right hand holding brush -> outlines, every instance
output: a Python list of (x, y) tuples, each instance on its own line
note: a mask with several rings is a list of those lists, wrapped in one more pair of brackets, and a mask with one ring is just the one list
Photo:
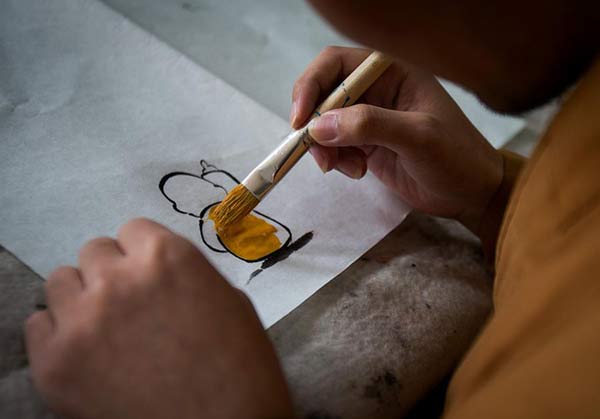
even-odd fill
[[(309, 133), (317, 143), (309, 150), (324, 173), (334, 168), (352, 178), (361, 178), (368, 169), (412, 207), (432, 215), (458, 219), (470, 230), (475, 231), (488, 203), (500, 185), (503, 175), (503, 163), (501, 154), (493, 148), (470, 122), (434, 76), (403, 63), (395, 62), (367, 91), (359, 104), (325, 113), (311, 122)], [(353, 48), (331, 47), (324, 50), (308, 67), (294, 85), (291, 122), (294, 129), (304, 125), (318, 103), (369, 54), (368, 50)]]

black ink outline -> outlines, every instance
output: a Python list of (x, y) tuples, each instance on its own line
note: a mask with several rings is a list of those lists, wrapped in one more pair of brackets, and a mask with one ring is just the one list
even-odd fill
[(263, 213), (256, 211), (252, 211), (261, 217), (278, 225), (287, 234), (287, 238), (278, 249), (258, 259), (246, 259), (241, 257), (230, 250), (223, 242), (217, 233), (216, 237), (223, 249), (219, 249), (210, 244), (205, 236), (203, 229), (205, 225), (204, 215), (214, 206), (218, 205), (221, 201), (214, 202), (205, 207), (197, 214), (181, 210), (178, 206), (176, 201), (169, 196), (165, 191), (165, 186), (169, 179), (178, 176), (186, 176), (198, 179), (212, 185), (216, 188), (221, 188), (226, 195), (228, 191), (224, 186), (217, 184), (205, 178), (208, 174), (221, 173), (229, 177), (235, 184), (240, 184), (239, 180), (227, 171), (220, 169), (204, 160), (200, 160), (202, 171), (200, 175), (187, 172), (179, 171), (169, 173), (163, 176), (159, 182), (159, 189), (164, 198), (170, 202), (174, 211), (198, 219), (198, 226), (201, 239), (205, 246), (216, 253), (228, 253), (240, 260), (247, 263), (253, 263), (262, 262), (261, 267), (250, 274), (247, 284), (254, 278), (263, 271), (281, 261), (286, 259), (293, 253), (308, 244), (313, 239), (313, 232), (306, 233), (297, 240), (292, 243), (293, 237), (290, 228), (277, 220)]
[(202, 240), (204, 244), (212, 250), (218, 251), (222, 253), (228, 252), (237, 258), (248, 263), (254, 263), (262, 261), (272, 256), (290, 244), (292, 240), (292, 234), (289, 228), (273, 218), (254, 210), (253, 212), (268, 220), (277, 224), (288, 234), (287, 240), (276, 250), (258, 259), (246, 259), (241, 257), (230, 250), (222, 241), (218, 233), (216, 236), (219, 242), (226, 251), (220, 251), (212, 247), (207, 241), (204, 236), (204, 233), (202, 228), (205, 222), (204, 217), (209, 210), (216, 205), (217, 205), (222, 201), (218, 201), (209, 205), (202, 210), (199, 217), (199, 227)]
[(254, 278), (266, 269), (288, 258), (292, 254), (306, 245), (311, 241), (314, 235), (312, 231), (303, 235), (298, 239), (286, 247), (282, 247), (265, 258), (259, 269), (256, 270), (251, 273), (248, 279), (247, 284), (249, 284), (253, 278)]

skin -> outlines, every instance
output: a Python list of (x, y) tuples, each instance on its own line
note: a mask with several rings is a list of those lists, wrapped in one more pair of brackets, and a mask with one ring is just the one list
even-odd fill
[(579, 78), (597, 54), (600, 35), (600, 3), (586, 0), (492, 0), (488, 1), (470, 0), (451, 2), (440, 0), (422, 0), (415, 2), (392, 0), (308, 0), (312, 5), (341, 32), (358, 42), (410, 62), (437, 75), (455, 82), (474, 92), (486, 105), (499, 112), (518, 113), (538, 106), (561, 93)]
[[(430, 214), (458, 219), (473, 231), (477, 231), (481, 216), (502, 179), (503, 167), (502, 157), (479, 133), (437, 81), (432, 74), (419, 70), (406, 63), (397, 61), (362, 95), (364, 103), (328, 112), (313, 121), (309, 127), (309, 133), (320, 145), (311, 148), (311, 152), (324, 173), (334, 168), (354, 179), (361, 178), (369, 169), (389, 188), (398, 194), (414, 208)], [(369, 54), (369, 50), (335, 47), (330, 47), (323, 51), (307, 69), (294, 85), (292, 121), (293, 127), (300, 127), (309, 116), (320, 98), (331, 90)]]
[(26, 322), (26, 337), (34, 383), (52, 410), (67, 418), (183, 418), (291, 418), (290, 398), (276, 356), (251, 304), (244, 294), (231, 287), (210, 265), (192, 243), (150, 220), (138, 219), (127, 223), (119, 232), (117, 239), (99, 238), (88, 243), (80, 250), (79, 268), (61, 267), (50, 276), (46, 284), (47, 310), (36, 312)]
[[(311, 0), (312, 5), (338, 29), (358, 41), (399, 59), (365, 95), (363, 103), (325, 114), (311, 123), (310, 132), (319, 144), (311, 151), (324, 172), (335, 168), (353, 178), (361, 178), (368, 169), (415, 208), (431, 214), (455, 218), (476, 233), (486, 206), (502, 181), (502, 161), (433, 78), (435, 73), (472, 89), (488, 106), (507, 113), (526, 110), (561, 93), (580, 76), (598, 52), (598, 3), (580, 0), (460, 1), (423, 0), (416, 2), (381, 0)], [(26, 341), (34, 383), (50, 407), (65, 418), (171, 418), (175, 407), (181, 418), (279, 418), (292, 416), (290, 399), (277, 357), (247, 298), (228, 284), (191, 243), (152, 221), (140, 219), (126, 224), (115, 239), (99, 238), (83, 246), (77, 267), (59, 267), (46, 283), (47, 309), (35, 313), (26, 322)], [(292, 126), (302, 126), (318, 101), (366, 56), (367, 50), (332, 48), (325, 50), (307, 69), (293, 88)]]

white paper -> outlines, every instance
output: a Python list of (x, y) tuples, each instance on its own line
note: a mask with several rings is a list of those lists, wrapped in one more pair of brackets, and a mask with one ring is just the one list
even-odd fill
[[(102, 0), (183, 53), (197, 63), (283, 118), (288, 118), (293, 82), (326, 45), (342, 45), (353, 46), (354, 44), (336, 33), (320, 19), (304, 0), (227, 0)], [(524, 127), (524, 119), (499, 115), (488, 110), (471, 94), (448, 81), (441, 82), (471, 121), (495, 147), (500, 148)]]
[[(214, 253), (201, 242), (196, 218), (176, 212), (157, 187), (163, 175), (178, 171), (201, 175), (201, 159), (242, 178), (288, 131), (287, 123), (95, 0), (16, 0), (5, 2), (0, 17), (0, 171), (1, 243), (44, 277), (60, 264), (76, 264), (77, 250), (92, 237), (115, 234), (119, 226), (137, 215), (157, 220), (194, 241), (228, 280), (248, 293), (267, 328), (334, 277), (402, 221), (408, 209), (371, 176), (357, 183), (334, 173), (323, 176), (311, 159), (305, 158), (257, 209), (289, 227), (294, 240), (312, 231), (313, 239), (286, 259), (260, 273), (248, 284), (249, 276), (260, 267), (260, 263), (249, 264), (228, 254)], [(178, 208), (195, 214), (210, 203), (220, 199), (225, 191), (202, 179), (181, 175), (166, 186), (168, 195), (176, 201)], [(233, 185), (222, 172), (208, 176), (212, 183)]]

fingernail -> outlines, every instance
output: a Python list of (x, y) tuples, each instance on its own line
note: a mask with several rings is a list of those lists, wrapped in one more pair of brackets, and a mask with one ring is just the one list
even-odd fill
[(338, 119), (336, 113), (325, 113), (325, 114), (312, 120), (308, 128), (310, 136), (318, 142), (320, 143), (327, 142), (334, 140), (337, 136), (338, 132)]
[(325, 175), (327, 173), (332, 169), (328, 167), (328, 162), (326, 158), (320, 153), (319, 149), (315, 146), (310, 148), (309, 151), (313, 156), (315, 161), (319, 168)]
[(323, 173), (324, 174), (328, 173), (329, 170), (327, 166), (324, 162), (319, 162), (318, 165), (320, 169)]
[(353, 179), (360, 179), (364, 176), (366, 172), (365, 168), (363, 164), (359, 162), (347, 161), (349, 162), (340, 162), (336, 168), (339, 171), (345, 175)]
[(362, 171), (354, 168), (350, 168), (338, 167), (336, 169), (346, 176), (356, 180), (361, 179), (363, 176)]
[(295, 127), (296, 123), (297, 116), (297, 112), (298, 106), (296, 101), (293, 101), (291, 106), (290, 117), (290, 123), (292, 127)]

